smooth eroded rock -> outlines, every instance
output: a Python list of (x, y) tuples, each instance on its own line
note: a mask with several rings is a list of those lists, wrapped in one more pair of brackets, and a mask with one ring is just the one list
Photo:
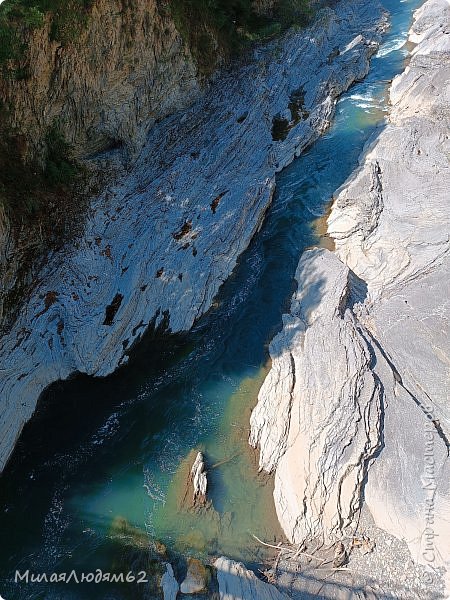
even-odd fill
[(196, 594), (207, 590), (210, 580), (210, 572), (200, 560), (193, 558), (188, 558), (188, 567), (186, 576), (181, 584), (180, 589), (181, 593), (186, 594)]
[(178, 594), (180, 587), (174, 575), (174, 572), (171, 564), (166, 562), (166, 570), (161, 579), (161, 587), (163, 591), (164, 600), (175, 600)]
[(200, 451), (196, 457), (191, 469), (191, 475), (193, 487), (193, 505), (204, 506), (206, 503), (207, 488), (208, 484), (205, 464), (203, 455)]
[(274, 586), (264, 582), (257, 578), (254, 573), (246, 569), (243, 564), (231, 560), (225, 557), (221, 557), (213, 564), (217, 570), (217, 576), (220, 600), (288, 600), (288, 596), (282, 593)]
[(407, 69), (393, 81), (390, 93), (392, 107), (388, 124), (374, 142), (361, 168), (340, 192), (330, 215), (328, 231), (335, 239), (337, 255), (367, 284), (368, 291), (359, 319), (372, 337), (378, 375), (385, 391), (382, 452), (371, 467), (365, 492), (366, 501), (377, 525), (407, 542), (415, 561), (435, 567), (445, 565), (450, 572), (450, 464), (448, 459), (450, 432), (449, 383), (450, 379), (449, 310), (450, 306), (449, 221), (450, 175), (450, 37), (448, 33), (450, 6), (445, 0), (428, 0), (415, 14), (409, 40), (416, 44)]
[(308, 251), (301, 257), (296, 276), (299, 288), (293, 298), (290, 314), (284, 317), (284, 327), (271, 344), (272, 368), (262, 388), (251, 421), (251, 444), (260, 446), (260, 467), (275, 472), (275, 502), (280, 521), (290, 540), (300, 543), (311, 538), (330, 540), (341, 537), (356, 526), (357, 510), (364, 500), (377, 526), (405, 541), (415, 561), (434, 569), (444, 568), (450, 580), (450, 492), (449, 333), (448, 322), (450, 290), (449, 245), (450, 149), (450, 37), (448, 33), (450, 6), (445, 0), (428, 0), (416, 14), (410, 37), (417, 45), (403, 74), (394, 79), (391, 89), (392, 106), (386, 127), (377, 133), (360, 167), (339, 191), (328, 221), (328, 232), (335, 240), (336, 254), (323, 250)]
[(381, 433), (382, 389), (371, 369), (371, 350), (349, 306), (349, 269), (333, 254), (324, 248), (305, 252), (300, 261), (296, 274), (299, 289), (293, 297), (290, 314), (284, 317), (284, 327), (270, 346), (272, 369), (261, 389), (257, 405), (252, 414), (250, 444), (260, 447), (260, 467), (275, 472), (275, 502), (280, 523), (290, 539), (296, 543), (322, 536), (328, 543), (352, 522), (355, 511), (359, 507), (362, 487), (369, 463), (381, 446)]

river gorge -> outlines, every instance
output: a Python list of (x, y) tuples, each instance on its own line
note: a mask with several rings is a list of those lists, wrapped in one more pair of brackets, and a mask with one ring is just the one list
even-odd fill
[[(14, 583), (15, 570), (41, 572), (112, 571), (120, 565), (139, 570), (146, 545), (158, 546), (181, 580), (188, 555), (207, 563), (224, 556), (256, 571), (273, 559), (273, 551), (259, 542), (288, 545), (324, 536), (327, 544), (337, 540), (334, 519), (326, 520), (328, 498), (342, 509), (339, 519), (351, 521), (366, 493), (368, 528), (378, 526), (377, 549), (386, 548), (387, 567), (375, 549), (370, 584), (365, 581), (367, 562), (348, 563), (354, 578), (351, 586), (339, 572), (335, 586), (324, 581), (293, 583), (289, 560), (280, 561), (279, 593), (294, 598), (443, 598), (447, 543), (442, 539), (436, 577), (428, 584), (423, 560), (410, 560), (414, 545), (386, 519), (376, 520), (378, 496), (369, 474), (388, 447), (389, 422), (375, 434), (373, 422), (355, 450), (363, 467), (355, 476), (354, 497), (335, 500), (332, 483), (325, 483), (327, 502), (303, 525), (301, 508), (292, 509), (288, 479), (302, 479), (287, 458), (300, 434), (288, 430), (293, 401), (306, 345), (291, 333), (306, 310), (319, 313), (329, 295), (336, 304), (325, 316), (326, 327), (350, 297), (353, 327), (368, 344), (362, 307), (369, 286), (371, 308), (382, 293), (371, 280), (370, 244), (354, 259), (346, 243), (357, 228), (346, 210), (363, 192), (347, 192), (391, 120), (392, 82), (406, 67), (419, 40), (408, 39), (414, 11), (424, 4), (419, 0), (383, 0), (381, 5), (343, 0), (306, 31), (295, 32), (261, 50), (260, 62), (244, 66), (235, 81), (231, 72), (191, 108), (157, 122), (130, 172), (120, 169), (116, 182), (95, 202), (82, 239), (43, 268), (41, 282), (1, 345), (2, 369), (2, 463), (6, 465), (0, 479), (0, 556), (1, 592), (7, 600), (160, 598), (159, 589), (118, 585), (58, 585)], [(326, 340), (338, 330), (326, 330), (311, 341), (315, 352), (304, 370), (315, 375), (305, 386), (324, 397), (334, 383), (321, 358), (331, 352), (330, 362), (342, 372), (341, 351)], [(181, 503), (195, 450), (203, 452), (207, 464), (209, 509), (185, 511)], [(382, 421), (386, 413), (383, 399), (367, 408), (377, 394), (371, 389), (361, 417), (347, 427), (359, 433), (359, 420)], [(382, 352), (391, 339), (384, 331), (371, 359), (381, 368), (403, 358)], [(323, 461), (343, 486), (347, 463), (333, 471), (333, 448), (326, 439)], [(309, 256), (327, 261), (322, 277), (307, 274)], [(449, 247), (436, 234), (434, 255), (425, 264), (439, 262)], [(361, 408), (352, 398), (332, 427)], [(445, 440), (445, 404), (439, 405), (440, 441)], [(118, 164), (114, 152), (98, 158), (111, 168)], [(440, 18), (449, 15), (437, 0), (428, 0)], [(325, 477), (320, 472), (309, 502), (316, 508), (316, 491)], [(364, 363), (359, 390), (375, 367)], [(374, 389), (387, 388), (382, 371), (376, 375)], [(442, 513), (448, 517), (448, 491), (442, 490)], [(279, 598), (266, 591), (251, 591), (252, 598)], [(379, 319), (398, 321), (398, 314), (386, 312)], [(342, 456), (353, 439), (336, 448)], [(152, 194), (159, 202), (150, 207), (145, 203)], [(367, 585), (375, 595), (357, 595)], [(356, 273), (349, 292), (343, 284)], [(444, 457), (439, 478), (445, 482)], [(303, 54), (313, 44), (309, 61)], [(402, 261), (391, 248), (393, 261)], [(397, 511), (394, 499), (387, 510)]]

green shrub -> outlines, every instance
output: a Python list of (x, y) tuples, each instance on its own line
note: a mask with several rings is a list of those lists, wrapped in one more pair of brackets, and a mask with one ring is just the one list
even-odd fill
[(45, 15), (49, 13), (52, 15), (51, 32), (51, 39), (58, 41), (64, 45), (76, 40), (82, 29), (87, 24), (88, 12), (93, 0), (7, 0), (0, 5), (0, 66), (4, 66), (8, 60), (19, 60), (23, 58), (25, 47), (21, 41), (24, 37), (24, 32), (33, 30), (42, 27), (45, 21)]
[(48, 182), (51, 186), (68, 185), (72, 183), (77, 173), (76, 165), (71, 158), (71, 151), (69, 146), (65, 140), (57, 126), (53, 126), (47, 133), (46, 137), (47, 153), (44, 175)]
[(18, 55), (18, 42), (15, 31), (11, 28), (4, 24), (3, 20), (0, 16), (0, 64), (3, 64), (10, 59), (15, 59)]
[(71, 148), (62, 135), (59, 129), (55, 124), (47, 133), (45, 140), (47, 148), (45, 165), (43, 170), (38, 164), (24, 164), (20, 154), (20, 137), (0, 135), (0, 202), (9, 212), (13, 219), (20, 219), (45, 209), (44, 203), (49, 194), (57, 194), (61, 191), (70, 189), (77, 179), (80, 172), (76, 162), (72, 157)]
[(278, 34), (283, 30), (294, 24), (304, 25), (308, 20), (310, 15), (309, 0), (278, 0), (275, 4), (273, 13), (271, 17), (256, 14), (253, 9), (251, 0), (170, 0), (169, 5), (171, 13), (178, 30), (190, 48), (201, 70), (207, 73), (214, 69), (217, 56), (214, 48), (217, 42), (227, 55), (234, 55), (249, 43), (265, 40)]
[(309, 21), (312, 15), (311, 7), (309, 1), (305, 0), (279, 0), (276, 6), (276, 14), (280, 21), (283, 27), (288, 27), (296, 24), (299, 25), (306, 25)]
[[(296, 24), (304, 25), (310, 17), (309, 0), (276, 0), (273, 17), (257, 15), (253, 10), (251, 0), (168, 0), (168, 5), (176, 26), (190, 48), (202, 71), (207, 72), (214, 70), (217, 57), (216, 47), (217, 43), (227, 55), (237, 54), (248, 42), (260, 41), (271, 37), (287, 27)], [(64, 45), (75, 41), (87, 23), (90, 8), (94, 0), (7, 0), (0, 5), (0, 67), (10, 60), (19, 60), (23, 57), (24, 47), (20, 40), (24, 39), (23, 30), (32, 30), (43, 26), (46, 14), (52, 14), (50, 38)]]
[(33, 6), (23, 11), (23, 21), (25, 26), (29, 29), (36, 29), (42, 27), (44, 23), (44, 14), (37, 7)]

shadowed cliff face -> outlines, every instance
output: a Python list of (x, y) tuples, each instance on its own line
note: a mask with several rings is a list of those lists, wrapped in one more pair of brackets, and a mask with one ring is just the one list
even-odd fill
[(0, 80), (0, 98), (5, 108), (5, 121), (16, 136), (21, 136), (21, 149), (23, 158), (37, 157), (42, 159), (46, 133), (56, 124), (67, 142), (72, 145), (77, 156), (85, 156), (123, 143), (131, 151), (138, 149), (151, 123), (190, 102), (199, 92), (197, 70), (189, 50), (185, 47), (168, 10), (155, 0), (143, 1), (96, 0), (86, 16), (87, 24), (78, 28), (76, 38), (64, 43), (54, 38), (54, 17), (51, 13), (45, 14), (43, 26), (23, 33), (27, 47), (23, 55)]

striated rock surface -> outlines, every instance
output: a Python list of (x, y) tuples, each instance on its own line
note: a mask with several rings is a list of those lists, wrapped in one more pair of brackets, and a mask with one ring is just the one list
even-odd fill
[[(256, 53), (254, 62), (218, 80), (207, 94), (189, 109), (157, 124), (133, 168), (125, 173), (114, 160), (114, 153), (105, 156), (105, 163), (117, 169), (118, 182), (95, 201), (81, 240), (51, 257), (40, 275), (40, 281), (10, 333), (0, 343), (1, 380), (0, 389), (0, 470), (8, 457), (24, 423), (32, 414), (41, 391), (50, 383), (78, 371), (102, 377), (127, 361), (127, 351), (149, 326), (167, 326), (173, 331), (187, 330), (209, 308), (222, 282), (227, 278), (258, 228), (273, 194), (275, 173), (284, 167), (325, 129), (333, 112), (336, 97), (366, 73), (383, 25), (381, 7), (358, 0), (344, 0), (331, 9), (323, 10), (314, 25), (304, 31), (294, 31)], [(337, 45), (341, 50), (338, 56), (332, 54)]]
[(14, 256), (18, 254), (10, 221), (5, 212), (4, 207), (0, 205), (0, 280), (2, 292), (0, 294), (0, 323), (2, 323), (4, 316), (4, 296), (14, 287), (16, 279), (16, 275), (19, 268), (19, 262)]
[(436, 566), (449, 563), (450, 547), (450, 464), (448, 459), (450, 430), (449, 380), (449, 300), (450, 296), (449, 233), (450, 164), (448, 159), (450, 148), (450, 4), (444, 0), (429, 0), (416, 12), (410, 40), (416, 44), (408, 68), (392, 83), (391, 94), (392, 108), (389, 123), (367, 155), (360, 172), (340, 193), (329, 220), (329, 233), (335, 238), (337, 255), (367, 284), (367, 295), (359, 317), (370, 334), (378, 353), (382, 353), (395, 381), (386, 398), (383, 451), (370, 470), (365, 494), (367, 504), (377, 525), (406, 540), (415, 560)]
[(260, 466), (270, 472), (276, 468), (274, 494), (279, 521), (291, 540), (298, 543), (324, 534), (328, 544), (333, 533), (338, 533), (351, 522), (360, 501), (361, 491), (368, 463), (380, 446), (380, 422), (382, 391), (380, 384), (371, 369), (371, 351), (349, 306), (349, 270), (336, 256), (324, 249), (305, 251), (295, 274), (300, 288), (293, 298), (290, 315), (285, 316), (283, 330), (276, 337), (270, 347), (273, 366), (260, 392), (256, 409), (252, 412), (250, 444), (260, 447)]
[(264, 582), (257, 578), (254, 573), (246, 569), (244, 565), (236, 562), (224, 557), (221, 557), (215, 561), (214, 565), (217, 570), (217, 577), (219, 588), (219, 594), (220, 600), (287, 600), (288, 596), (282, 593), (274, 586)]
[[(68, 21), (63, 31), (57, 31), (58, 17), (49, 11), (37, 29), (17, 28), (22, 49), (20, 60), (3, 62), (0, 66), (0, 162), (6, 171), (11, 165), (3, 166), (2, 154), (10, 153), (18, 173), (28, 168), (17, 166), (25, 163), (36, 172), (46, 164), (51, 143), (49, 139), (55, 132), (68, 143), (71, 155), (84, 159), (95, 153), (112, 148), (118, 148), (123, 160), (135, 155), (146, 139), (147, 133), (155, 122), (192, 103), (200, 94), (204, 78), (199, 72), (187, 43), (183, 41), (172, 16), (169, 5), (155, 0), (131, 0), (125, 3), (118, 0), (95, 0), (86, 3), (77, 19), (72, 16), (73, 4), (60, 11)], [(49, 240), (46, 211), (54, 215), (66, 203), (67, 211), (66, 239), (80, 217), (65, 197), (67, 190), (57, 190), (39, 202), (35, 197), (38, 192), (24, 188), (23, 204), (33, 201), (42, 210), (31, 217), (16, 201), (7, 203), (9, 210), (0, 209), (0, 327), (12, 321), (14, 310), (35, 276)], [(64, 38), (69, 33), (69, 40), (60, 41), (54, 30)], [(0, 184), (0, 205), (3, 200), (2, 180)], [(73, 193), (72, 204), (81, 203)]]
[(299, 543), (315, 537), (329, 542), (355, 529), (359, 509), (364, 501), (377, 526), (405, 541), (415, 561), (428, 566), (434, 573), (444, 567), (449, 582), (450, 531), (449, 390), (449, 332), (448, 323), (450, 288), (449, 250), (450, 140), (450, 5), (444, 0), (428, 0), (416, 13), (410, 40), (417, 44), (405, 72), (394, 80), (391, 90), (392, 107), (387, 125), (372, 142), (357, 173), (340, 189), (328, 221), (328, 232), (335, 240), (336, 254), (323, 250), (308, 251), (301, 257), (296, 276), (298, 287), (281, 333), (273, 340), (270, 350), (273, 366), (263, 386), (251, 420), (251, 444), (260, 446), (260, 467), (275, 472), (275, 501), (280, 522), (291, 541)]
[(208, 485), (206, 469), (203, 455), (200, 451), (197, 455), (191, 470), (191, 475), (193, 487), (193, 505), (203, 506), (206, 502), (207, 488)]

